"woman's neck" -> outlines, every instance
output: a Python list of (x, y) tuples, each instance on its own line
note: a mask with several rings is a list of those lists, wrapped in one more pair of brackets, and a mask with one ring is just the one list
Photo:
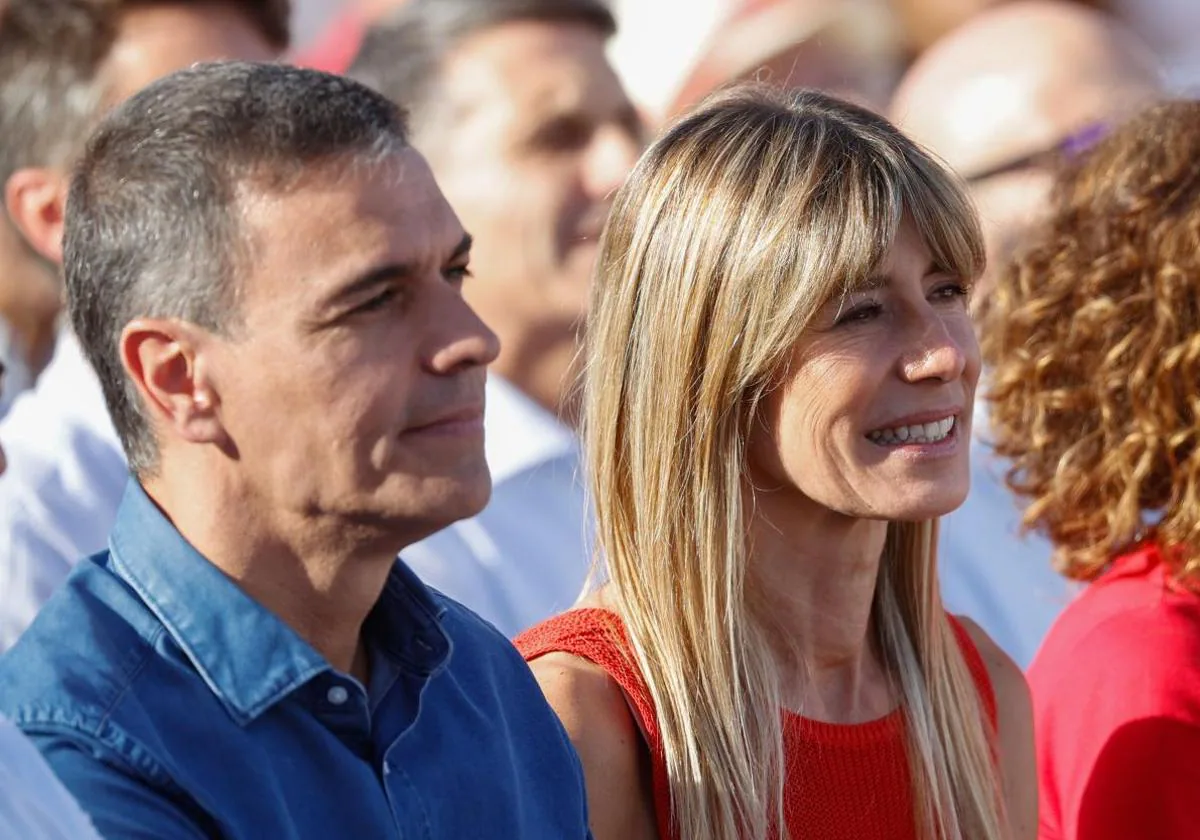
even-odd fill
[(873, 641), (872, 611), (887, 522), (844, 517), (790, 492), (760, 493), (751, 525), (751, 587), (761, 617), (767, 625), (782, 673), (785, 705), (807, 716), (834, 722), (858, 722), (882, 717), (895, 707), (894, 693)]

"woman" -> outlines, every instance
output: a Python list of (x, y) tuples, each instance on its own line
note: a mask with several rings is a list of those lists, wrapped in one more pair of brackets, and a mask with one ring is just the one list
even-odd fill
[(965, 304), (968, 285), (983, 263), (978, 224), (958, 183), (882, 118), (824, 95), (744, 88), (708, 101), (649, 148), (616, 200), (602, 243), (588, 331), (584, 434), (601, 549), (611, 583), (583, 608), (551, 620), (517, 640), (581, 753), (596, 840), (639, 838), (985, 838), (1030, 837), (1034, 800), (1029, 707), (1021, 674), (980, 632), (949, 621), (939, 601), (935, 563), (936, 518), (960, 504), (967, 491), (966, 445), (979, 358)]
[(1200, 103), (1176, 102), (1156, 106), (1116, 130), (1063, 172), (1045, 227), (1000, 282), (984, 330), (984, 354), (992, 367), (992, 432), (998, 453), (1012, 459), (1009, 486), (1028, 501), (1024, 522), (1053, 540), (1057, 569), (1071, 579), (1090, 583), (1054, 624), (1031, 668), (1042, 802), (1040, 837), (1158, 840), (1200, 837), (1195, 793), (1200, 787), (1200, 629), (1200, 439)]

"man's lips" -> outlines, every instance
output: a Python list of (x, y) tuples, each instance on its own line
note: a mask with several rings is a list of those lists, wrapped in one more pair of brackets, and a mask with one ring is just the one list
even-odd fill
[(484, 411), (482, 406), (470, 406), (440, 415), (433, 419), (419, 422), (405, 429), (404, 434), (454, 435), (461, 434), (473, 434), (482, 432), (483, 426)]

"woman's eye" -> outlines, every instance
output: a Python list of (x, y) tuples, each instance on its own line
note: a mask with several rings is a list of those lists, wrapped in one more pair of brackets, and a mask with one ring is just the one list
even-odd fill
[(954, 282), (939, 287), (935, 289), (932, 296), (936, 299), (950, 300), (966, 298), (969, 294), (969, 290), (966, 285), (960, 282)]
[(878, 316), (882, 311), (882, 306), (875, 302), (867, 302), (855, 306), (840, 315), (835, 322), (835, 326), (839, 326), (847, 324), (861, 323), (869, 321)]

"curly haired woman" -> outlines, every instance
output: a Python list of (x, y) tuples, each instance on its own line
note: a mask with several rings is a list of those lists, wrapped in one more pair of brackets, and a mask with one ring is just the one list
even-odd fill
[(1048, 225), (1002, 280), (984, 328), (984, 359), (992, 366), (993, 436), (998, 452), (1012, 460), (1009, 486), (1028, 501), (1024, 523), (1052, 539), (1060, 572), (1089, 586), (1058, 620), (1030, 670), (1040, 762), (1041, 840), (1116, 838), (1200, 838), (1195, 792), (1200, 789), (1200, 484), (1200, 112), (1197, 101), (1156, 105), (1119, 129), (1062, 173)]

